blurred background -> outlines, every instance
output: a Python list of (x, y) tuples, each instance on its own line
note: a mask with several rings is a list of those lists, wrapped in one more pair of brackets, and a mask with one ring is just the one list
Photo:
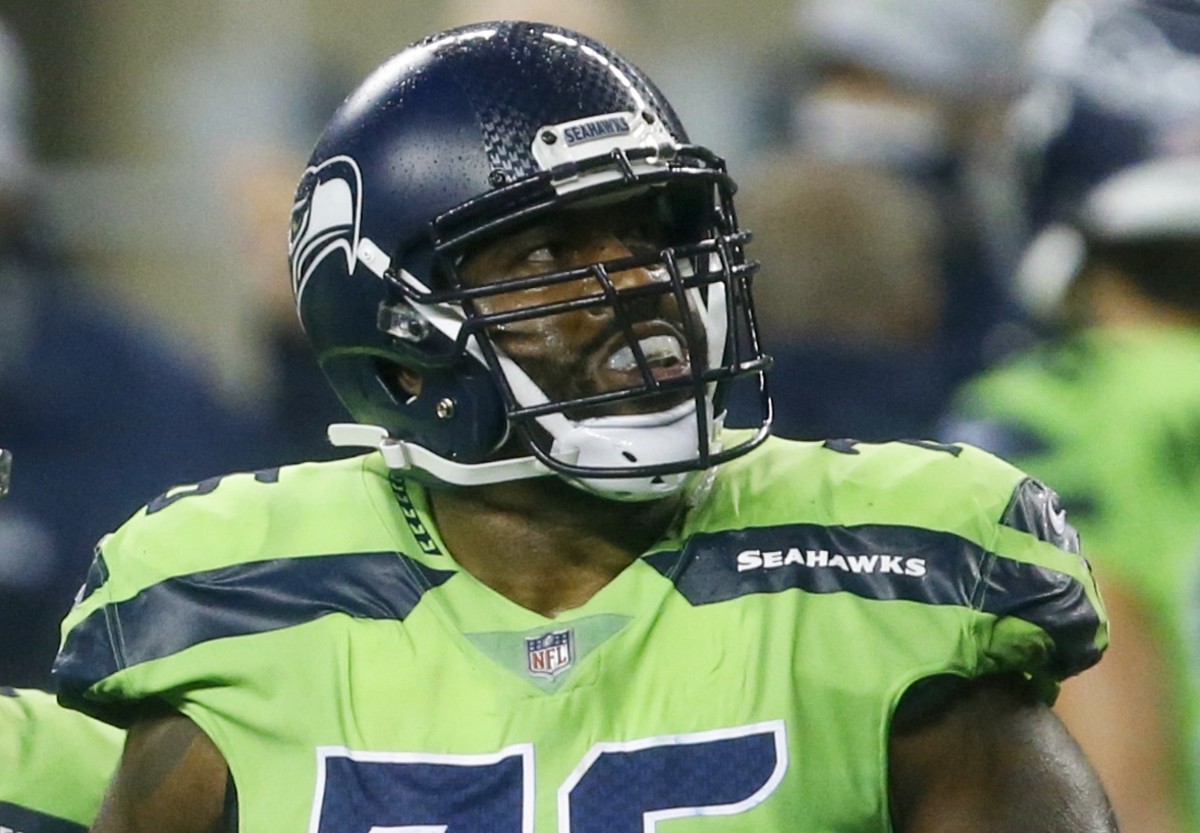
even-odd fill
[(226, 473), (336, 455), (323, 436), (326, 424), (345, 418), (318, 372), (295, 320), (287, 277), (286, 240), (293, 190), (324, 121), (368, 72), (411, 42), (451, 25), (501, 18), (537, 19), (579, 29), (623, 52), (658, 82), (697, 141), (725, 156), (742, 189), (742, 224), (759, 232), (756, 255), (765, 262), (757, 292), (769, 349), (776, 357), (777, 432), (789, 437), (928, 437), (954, 386), (1020, 340), (1004, 286), (1021, 238), (1002, 126), (1019, 74), (1022, 40), (1043, 8), (1040, 0), (758, 0), (750, 5), (714, 0), (357, 0), (337, 4), (287, 0), (108, 0), (0, 0), (0, 442), (16, 455), (13, 493), (0, 508), (0, 646), (0, 683), (45, 685), (60, 621), (86, 571), (94, 543), (158, 493)]
[[(286, 223), (283, 205), (322, 121), (360, 77), (405, 44), (449, 23), (516, 13), (570, 23), (611, 42), (660, 82), (698, 141), (723, 151), (735, 172), (749, 170), (758, 152), (787, 138), (789, 95), (801, 79), (804, 49), (795, 0), (759, 0), (747, 6), (716, 0), (584, 0), (572, 4), (357, 0), (343, 5), (289, 0), (213, 0), (204, 4), (174, 0), (0, 0), (0, 11), (22, 43), (28, 58), (30, 149), (43, 210), (69, 256), (85, 265), (85, 275), (199, 355), (225, 395), (249, 404), (272, 382), (254, 319), (252, 293), (261, 274), (282, 268)], [(1019, 22), (1029, 21), (1040, 6), (1039, 0), (1009, 1)], [(1013, 67), (1015, 54), (988, 57)]]

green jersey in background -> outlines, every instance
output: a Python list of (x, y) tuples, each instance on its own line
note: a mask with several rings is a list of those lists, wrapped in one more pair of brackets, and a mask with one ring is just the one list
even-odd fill
[(115, 769), (122, 748), (123, 734), (110, 726), (58, 705), (53, 695), (39, 691), (0, 687), (0, 829), (17, 833), (80, 833), (87, 830), (99, 809), (104, 792)]
[(1148, 608), (1159, 614), (1153, 635), (1165, 648), (1173, 713), (1181, 716), (1172, 770), (1185, 780), (1186, 817), (1192, 829), (1200, 829), (1200, 668), (1195, 636), (1200, 630), (1200, 555), (1195, 544), (1200, 535), (1200, 332), (1195, 329), (1123, 329), (1090, 329), (1065, 342), (1048, 344), (977, 379), (962, 391), (941, 438), (976, 442), (1055, 486), (1081, 535), (1084, 552), (1095, 565), (1103, 585), (1106, 575), (1132, 589)]

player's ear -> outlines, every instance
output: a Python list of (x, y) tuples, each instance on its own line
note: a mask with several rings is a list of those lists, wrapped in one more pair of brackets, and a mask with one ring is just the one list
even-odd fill
[(407, 395), (410, 400), (417, 398), (421, 393), (423, 386), (423, 378), (419, 372), (411, 368), (400, 365), (396, 365), (395, 370), (395, 380), (397, 387)]

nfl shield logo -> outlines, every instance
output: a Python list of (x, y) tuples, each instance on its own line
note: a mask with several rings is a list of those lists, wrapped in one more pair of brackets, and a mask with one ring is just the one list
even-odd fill
[(539, 637), (526, 637), (527, 667), (530, 674), (551, 679), (571, 666), (574, 658), (573, 632), (568, 629), (546, 633)]

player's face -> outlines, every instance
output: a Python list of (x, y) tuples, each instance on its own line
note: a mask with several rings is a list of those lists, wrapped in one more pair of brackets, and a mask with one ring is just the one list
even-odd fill
[[(635, 257), (653, 257), (667, 245), (664, 229), (644, 203), (636, 201), (601, 208), (575, 209), (492, 242), (469, 256), (460, 273), (466, 286), (481, 286), (499, 281), (563, 271)], [(494, 343), (518, 364), (554, 400), (570, 399), (642, 386), (646, 383), (621, 321), (610, 303), (493, 326), (488, 331)], [(662, 383), (692, 375), (692, 363), (703, 361), (703, 357), (690, 355), (684, 335), (684, 315), (672, 291), (653, 292), (651, 285), (669, 283), (669, 275), (660, 263), (608, 271), (617, 291), (651, 288), (650, 292), (624, 304), (629, 328), (646, 359), (652, 380)], [(479, 311), (486, 315), (525, 310), (535, 306), (604, 296), (604, 287), (595, 277), (586, 277), (508, 292), (477, 300)], [(566, 412), (573, 419), (599, 415), (655, 412), (677, 405), (692, 394), (680, 389), (646, 397)], [(704, 330), (695, 311), (689, 312), (697, 333)]]

